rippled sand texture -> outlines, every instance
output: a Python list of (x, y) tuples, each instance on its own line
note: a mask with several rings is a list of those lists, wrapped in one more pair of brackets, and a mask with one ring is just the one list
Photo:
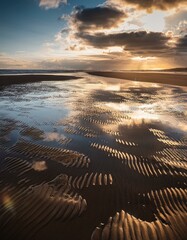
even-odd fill
[(0, 231), (2, 240), (16, 239), (21, 240), (65, 239), (74, 240), (131, 240), (173, 240), (186, 239), (187, 233), (187, 139), (187, 88), (181, 87), (103, 78), (84, 74), (77, 74), (81, 79), (62, 82), (38, 82), (31, 84), (7, 86), (0, 94)]

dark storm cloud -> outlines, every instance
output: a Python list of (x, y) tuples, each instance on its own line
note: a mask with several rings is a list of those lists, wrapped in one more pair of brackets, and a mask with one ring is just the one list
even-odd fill
[(169, 37), (168, 37), (162, 33), (158, 32), (152, 32), (140, 31), (138, 32), (130, 32), (128, 33), (126, 32), (114, 34), (109, 34), (99, 33), (93, 34), (93, 35), (81, 32), (77, 33), (77, 37), (80, 38), (87, 44), (97, 48), (105, 48), (109, 47), (118, 46), (124, 47), (124, 49), (132, 52), (135, 51), (141, 52), (150, 51), (156, 52), (157, 51), (162, 51), (162, 52), (167, 49), (168, 49), (167, 43), (169, 39)]
[(176, 50), (180, 52), (187, 52), (187, 35), (184, 36), (179, 38), (176, 45)]
[(76, 8), (72, 16), (72, 21), (79, 29), (80, 30), (95, 29), (110, 28), (116, 26), (123, 21), (123, 20), (126, 16), (126, 14), (122, 11), (118, 9), (111, 6), (97, 6), (99, 7), (91, 8), (82, 8), (80, 7)]
[(177, 6), (182, 3), (187, 3), (187, 0), (112, 0), (112, 2), (117, 3), (115, 2), (126, 3), (124, 4), (128, 3), (132, 4), (144, 9), (150, 9), (155, 8), (163, 10), (166, 10), (173, 7)]

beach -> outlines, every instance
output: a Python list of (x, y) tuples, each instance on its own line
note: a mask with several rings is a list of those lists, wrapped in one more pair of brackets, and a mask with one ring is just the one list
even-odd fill
[[(187, 164), (187, 108), (186, 104), (187, 92), (185, 85), (185, 76), (180, 78), (176, 75), (157, 75), (164, 84), (159, 84), (156, 79), (156, 75), (141, 75), (141, 81), (131, 81), (114, 78), (129, 77), (119, 73), (92, 73), (93, 75), (81, 72), (59, 76), (50, 74), (44, 75), (32, 75), (0, 76), (1, 87), (0, 96), (0, 230), (2, 240), (43, 240), (60, 239), (77, 240), (120, 240), (124, 239), (143, 240), (185, 240), (187, 235), (186, 212), (187, 192), (186, 188)], [(177, 84), (173, 85), (170, 80), (175, 76)]]
[(187, 86), (187, 74), (176, 73), (172, 73), (148, 72), (140, 72), (136, 71), (126, 72), (112, 72), (106, 71), (108, 72), (101, 71), (97, 71), (99, 72), (93, 71), (95, 72), (88, 72), (89, 74), (98, 76), (114, 78), (131, 80), (136, 81), (144, 82), (148, 82), (157, 83), (174, 85), (181, 86)]
[(59, 75), (61, 76), (55, 75), (46, 75), (48, 74), (42, 75), (43, 74), (37, 75), (29, 75), (31, 74), (23, 75), (25, 74), (21, 75), (17, 74), (18, 75), (0, 75), (0, 87), (5, 86), (7, 86), (13, 84), (22, 84), (35, 82), (48, 81), (63, 81), (73, 79), (78, 79), (78, 77), (72, 76), (67, 76)]

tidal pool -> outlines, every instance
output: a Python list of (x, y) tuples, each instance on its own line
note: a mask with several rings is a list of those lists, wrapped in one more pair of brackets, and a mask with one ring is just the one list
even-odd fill
[(75, 73), (81, 78), (77, 80), (32, 83), (7, 86), (0, 93), (0, 224), (1, 239), (33, 239), (37, 240), (46, 239), (92, 240), (141, 239), (186, 239), (187, 233), (187, 192), (186, 188), (187, 166), (187, 88), (175, 86), (114, 79), (91, 76), (84, 73)]

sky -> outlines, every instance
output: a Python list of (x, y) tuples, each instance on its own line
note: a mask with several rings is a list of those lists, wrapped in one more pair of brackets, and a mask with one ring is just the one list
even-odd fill
[(0, 0), (0, 69), (53, 69), (72, 70), (76, 69), (87, 70), (129, 70), (162, 69), (178, 67), (187, 67), (187, 0), (15, 0)]

